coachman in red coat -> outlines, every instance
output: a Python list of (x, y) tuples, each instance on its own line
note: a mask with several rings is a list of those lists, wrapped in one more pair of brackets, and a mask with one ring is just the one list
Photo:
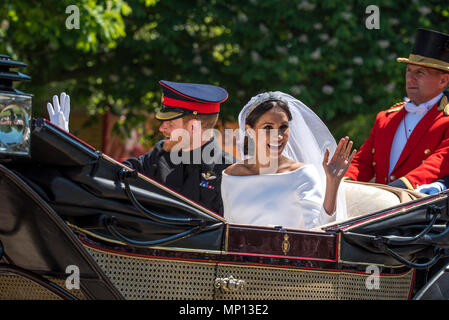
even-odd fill
[(443, 92), (449, 82), (449, 35), (419, 28), (413, 51), (408, 58), (398, 58), (398, 62), (407, 63), (406, 80), (407, 101), (396, 104), (387, 110), (379, 112), (369, 137), (365, 142), (353, 160), (346, 174), (349, 179), (368, 182), (374, 179), (374, 182), (413, 190), (420, 186), (449, 176), (449, 92)]

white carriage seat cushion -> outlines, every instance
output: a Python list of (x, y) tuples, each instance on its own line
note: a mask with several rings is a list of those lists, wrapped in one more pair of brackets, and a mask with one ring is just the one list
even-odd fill
[(410, 201), (427, 196), (427, 195), (421, 193), (374, 183), (366, 183), (346, 180), (342, 183), (345, 183), (346, 200), (346, 204), (348, 212), (348, 218), (350, 218), (376, 212)]

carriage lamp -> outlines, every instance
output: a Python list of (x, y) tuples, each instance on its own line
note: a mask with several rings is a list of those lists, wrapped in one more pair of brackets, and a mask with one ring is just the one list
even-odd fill
[(14, 61), (8, 56), (4, 55), (0, 55), (0, 156), (11, 155), (29, 156), (30, 152), (31, 121), (32, 113), (32, 95), (25, 93), (13, 88), (13, 81), (28, 81), (32, 78), (19, 72), (11, 71), (11, 69), (26, 67), (25, 63)]

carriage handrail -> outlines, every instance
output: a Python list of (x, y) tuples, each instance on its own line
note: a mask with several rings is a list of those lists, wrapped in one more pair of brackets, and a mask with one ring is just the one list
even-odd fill
[(443, 208), (434, 205), (430, 205), (427, 209), (427, 215), (433, 215), (431, 220), (427, 226), (418, 234), (414, 236), (410, 237), (392, 236), (379, 236), (379, 240), (386, 244), (393, 245), (406, 245), (411, 244), (416, 241), (420, 239), (431, 231), (436, 222), (438, 217), (441, 216)]
[(185, 218), (171, 218), (160, 215), (153, 211), (147, 209), (141, 205), (134, 195), (130, 187), (128, 180), (130, 178), (137, 178), (138, 174), (138, 170), (133, 170), (131, 171), (125, 168), (123, 168), (119, 171), (118, 176), (119, 180), (124, 183), (125, 187), (125, 193), (129, 199), (136, 209), (146, 217), (154, 221), (161, 223), (167, 224), (180, 225), (201, 226), (205, 224), (205, 221), (199, 219)]
[(217, 223), (213, 225), (207, 226), (196, 226), (192, 228), (174, 235), (163, 238), (162, 239), (147, 241), (134, 240), (127, 237), (120, 233), (116, 228), (116, 217), (111, 217), (106, 216), (102, 218), (105, 227), (117, 240), (121, 240), (127, 244), (138, 247), (145, 247), (159, 245), (166, 245), (174, 242), (191, 236), (200, 232), (208, 231), (219, 227), (222, 223)]
[(400, 262), (409, 267), (415, 269), (428, 269), (436, 263), (440, 258), (449, 256), (449, 253), (445, 250), (438, 247), (435, 247), (434, 251), (435, 255), (432, 259), (425, 263), (415, 263), (408, 260), (404, 258), (394, 251), (386, 246), (384, 252), (386, 253)]

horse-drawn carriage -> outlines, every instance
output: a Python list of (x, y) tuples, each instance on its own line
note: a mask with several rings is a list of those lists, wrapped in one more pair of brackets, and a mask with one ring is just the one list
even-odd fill
[(449, 289), (444, 263), (449, 243), (448, 193), (442, 193), (362, 214), (312, 230), (303, 230), (231, 224), (222, 217), (109, 157), (43, 119), (30, 119), (30, 100), (20, 94), (5, 92), (0, 98), (0, 299), (283, 299), (384, 299), (447, 298)]
[[(1, 251), (0, 297), (6, 299), (80, 298), (85, 299), (377, 299), (411, 299), (428, 281), (429, 268), (445, 255), (449, 242), (447, 194), (442, 193), (324, 226), (315, 230), (299, 230), (230, 224), (220, 216), (112, 159), (44, 120), (32, 120), (30, 157), (2, 155), (0, 169), (0, 233)], [(79, 275), (79, 288), (72, 280)]]

